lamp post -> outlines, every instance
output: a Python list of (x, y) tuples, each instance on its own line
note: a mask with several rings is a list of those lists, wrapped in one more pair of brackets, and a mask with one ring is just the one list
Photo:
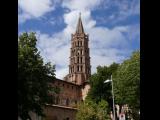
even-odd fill
[(115, 109), (114, 96), (113, 85), (112, 74), (111, 76), (111, 80), (105, 80), (104, 83), (106, 83), (111, 82), (112, 84), (112, 91), (113, 103), (113, 120), (115, 120)]

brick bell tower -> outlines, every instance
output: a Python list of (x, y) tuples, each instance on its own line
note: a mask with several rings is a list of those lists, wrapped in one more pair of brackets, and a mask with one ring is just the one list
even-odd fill
[(65, 78), (66, 81), (71, 82), (76, 84), (81, 85), (88, 81), (88, 80), (91, 75), (91, 70), (90, 59), (88, 43), (89, 42), (89, 38), (87, 34), (85, 34), (81, 18), (81, 13), (80, 13), (77, 26), (76, 31), (75, 33), (71, 35), (71, 43), (70, 54), (70, 58), (69, 73)]

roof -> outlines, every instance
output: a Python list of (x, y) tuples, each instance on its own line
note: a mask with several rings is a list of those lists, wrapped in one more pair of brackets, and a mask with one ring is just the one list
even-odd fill
[(66, 109), (77, 110), (77, 108), (66, 106), (57, 105), (45, 104), (48, 106), (61, 108)]
[(81, 17), (81, 13), (80, 13), (77, 26), (76, 31), (76, 33), (80, 34), (78, 33), (84, 33), (83, 25), (82, 22)]
[(74, 83), (63, 80), (56, 78), (55, 80), (59, 81), (58, 80), (61, 82), (73, 85), (77, 86), (81, 86), (82, 85), (78, 85)]

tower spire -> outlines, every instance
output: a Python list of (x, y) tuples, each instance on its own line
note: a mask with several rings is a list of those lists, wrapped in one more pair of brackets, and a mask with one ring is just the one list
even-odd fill
[(81, 14), (79, 14), (79, 17), (76, 32), (75, 34), (72, 34), (71, 41), (70, 58), (69, 70), (69, 74), (65, 77), (65, 80), (76, 84), (78, 85), (82, 85), (88, 81), (90, 76), (91, 76), (91, 72), (90, 57), (88, 44), (89, 40), (88, 34), (85, 34), (84, 31), (81, 19)]
[(77, 23), (76, 33), (84, 33), (83, 24), (82, 25), (81, 15), (81, 11), (79, 14), (78, 25)]

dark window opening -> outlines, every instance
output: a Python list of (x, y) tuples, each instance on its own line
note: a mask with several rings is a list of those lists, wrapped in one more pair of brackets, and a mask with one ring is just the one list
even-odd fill
[(55, 102), (55, 104), (59, 104), (60, 100), (59, 97), (56, 97)]
[(67, 97), (66, 102), (67, 107), (69, 104), (69, 99)]
[(81, 65), (81, 71), (83, 71), (83, 67)]
[(82, 63), (82, 56), (80, 59), (81, 63)]
[(79, 71), (79, 66), (77, 66), (77, 71)]
[(70, 120), (68, 116), (66, 119), (66, 120)]
[(79, 63), (79, 57), (77, 57), (77, 63)]

